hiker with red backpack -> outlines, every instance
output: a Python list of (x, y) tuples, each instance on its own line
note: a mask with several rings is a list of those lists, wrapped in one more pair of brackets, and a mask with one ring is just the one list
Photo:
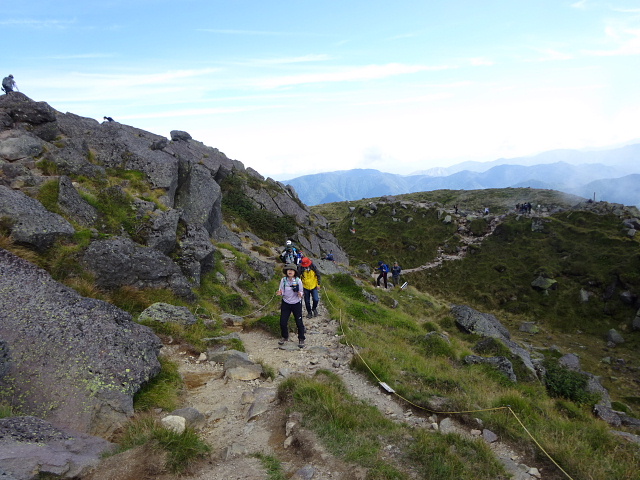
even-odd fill
[(302, 281), (304, 291), (303, 296), (307, 313), (307, 318), (311, 318), (319, 315), (317, 309), (319, 301), (319, 292), (321, 275), (311, 260), (307, 257), (303, 257), (298, 268), (298, 274)]

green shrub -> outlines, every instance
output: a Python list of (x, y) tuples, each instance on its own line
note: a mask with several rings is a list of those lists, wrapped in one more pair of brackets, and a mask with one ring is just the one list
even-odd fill
[(543, 363), (546, 370), (545, 380), (545, 384), (550, 396), (566, 398), (578, 404), (583, 404), (594, 405), (600, 398), (598, 394), (590, 393), (586, 390), (588, 383), (588, 378), (586, 374), (568, 369), (555, 360), (548, 359)]

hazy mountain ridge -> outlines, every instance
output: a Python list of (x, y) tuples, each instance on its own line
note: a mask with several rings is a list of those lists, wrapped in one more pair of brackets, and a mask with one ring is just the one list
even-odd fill
[(401, 175), (370, 169), (358, 169), (323, 173), (298, 177), (287, 182), (295, 188), (301, 200), (309, 206), (332, 202), (441, 189), (468, 190), (491, 188), (523, 187), (548, 188), (592, 198), (595, 192), (597, 200), (602, 200), (630, 205), (640, 206), (640, 197), (634, 175), (640, 174), (640, 144), (604, 151), (581, 152), (569, 150), (556, 150), (531, 157), (482, 163), (478, 162), (465, 162), (454, 167), (433, 169), (426, 172), (450, 172), (443, 175), (423, 174)]

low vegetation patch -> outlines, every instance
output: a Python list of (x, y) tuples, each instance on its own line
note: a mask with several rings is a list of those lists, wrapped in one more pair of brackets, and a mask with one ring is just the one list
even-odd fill
[(162, 426), (156, 419), (149, 415), (143, 415), (135, 418), (126, 425), (120, 439), (118, 441), (120, 447), (118, 452), (124, 451), (137, 446), (146, 444), (164, 451), (167, 457), (165, 468), (173, 473), (180, 473), (185, 471), (190, 464), (210, 453), (211, 449), (205, 442), (201, 440), (193, 429), (187, 428), (184, 432), (179, 434)]

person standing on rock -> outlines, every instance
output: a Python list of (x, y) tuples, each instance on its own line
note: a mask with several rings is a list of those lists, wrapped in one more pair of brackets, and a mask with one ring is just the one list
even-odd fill
[(305, 327), (303, 323), (302, 312), (302, 307), (303, 285), (301, 280), (298, 276), (297, 266), (294, 264), (287, 264), (283, 269), (284, 277), (281, 279), (277, 295), (282, 296), (280, 322), (280, 326), (282, 339), (278, 343), (282, 345), (289, 340), (289, 331), (288, 327), (289, 317), (293, 314), (296, 322), (298, 333), (299, 348), (304, 348), (305, 342)]
[(5, 91), (5, 94), (8, 94), (14, 91), (15, 90), (13, 89), (18, 90), (16, 83), (12, 74), (10, 74), (2, 80), (2, 90)]
[(319, 301), (319, 292), (321, 275), (311, 260), (303, 256), (298, 267), (298, 274), (301, 279), (304, 289), (303, 296), (305, 305), (307, 312), (307, 318), (315, 317), (319, 315), (317, 309)]

